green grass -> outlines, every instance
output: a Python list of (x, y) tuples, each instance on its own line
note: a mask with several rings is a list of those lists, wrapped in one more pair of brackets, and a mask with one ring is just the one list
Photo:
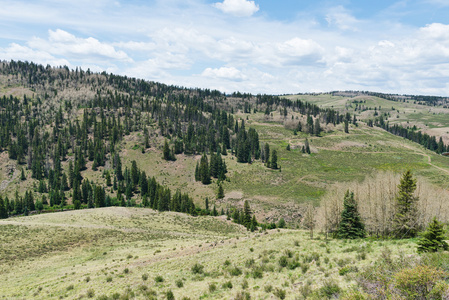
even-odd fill
[[(276, 291), (285, 290), (287, 299), (297, 296), (297, 288), (310, 281), (310, 288), (317, 293), (325, 279), (332, 279), (344, 290), (355, 284), (356, 269), (361, 270), (379, 259), (385, 246), (392, 250), (392, 256), (415, 254), (416, 246), (414, 240), (394, 241), (351, 241), (315, 239), (310, 241), (308, 232), (297, 230), (273, 230), (266, 233), (250, 233), (222, 218), (200, 217), (196, 218), (173, 213), (158, 213), (147, 209), (125, 208), (104, 208), (24, 217), (0, 221), (2, 242), (0, 266), (0, 293), (7, 298), (34, 298), (38, 299), (77, 298), (94, 293), (94, 297), (131, 294), (137, 299), (145, 299), (149, 293), (161, 296), (171, 289), (176, 299), (187, 295), (193, 299), (230, 299), (243, 289), (255, 299), (268, 298)], [(201, 266), (201, 272), (193, 272), (196, 266)], [(163, 280), (155, 280), (159, 275)], [(211, 291), (210, 285), (216, 285)], [(271, 289), (263, 288), (271, 285)]]

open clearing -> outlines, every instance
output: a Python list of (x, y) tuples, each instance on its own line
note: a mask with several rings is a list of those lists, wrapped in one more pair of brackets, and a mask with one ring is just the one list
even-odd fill
[[(415, 254), (414, 242), (409, 240), (395, 241), (360, 241), (324, 240), (323, 236), (311, 241), (307, 232), (299, 230), (273, 230), (263, 233), (251, 233), (221, 217), (195, 217), (174, 213), (159, 213), (149, 209), (127, 208), (102, 208), (22, 217), (0, 221), (0, 293), (4, 299), (16, 298), (23, 299), (74, 299), (118, 295), (146, 299), (151, 295), (163, 296), (170, 289), (178, 300), (187, 295), (192, 299), (230, 299), (243, 292), (249, 293), (253, 299), (271, 299), (278, 289), (286, 291), (286, 299), (294, 299), (306, 284), (313, 290), (319, 289), (325, 280), (331, 279), (347, 290), (355, 283), (356, 270), (360, 270), (378, 259), (387, 248), (393, 251), (392, 256)], [(353, 268), (347, 274), (339, 275), (339, 270), (346, 266)], [(286, 258), (290, 265), (283, 267), (282, 261)], [(195, 264), (199, 265), (200, 270), (191, 271)]]

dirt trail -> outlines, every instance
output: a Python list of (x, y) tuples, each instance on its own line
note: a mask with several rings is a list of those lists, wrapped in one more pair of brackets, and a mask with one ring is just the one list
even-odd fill
[(406, 148), (411, 150), (415, 152), (414, 153), (421, 155), (425, 157), (427, 157), (429, 165), (438, 169), (448, 174), (449, 174), (449, 170), (443, 168), (435, 165), (432, 163), (431, 156), (427, 154), (423, 151), (417, 151), (417, 149), (405, 144), (403, 146)]

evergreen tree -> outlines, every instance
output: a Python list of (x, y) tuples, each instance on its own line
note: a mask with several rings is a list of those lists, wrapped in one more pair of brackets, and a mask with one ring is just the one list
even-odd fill
[(344, 131), (345, 133), (349, 133), (349, 124), (348, 120), (345, 120), (344, 123)]
[(354, 198), (354, 193), (347, 190), (345, 194), (344, 201), (343, 205), (344, 205), (338, 230), (336, 235), (340, 238), (349, 239), (364, 238), (366, 233), (359, 213), (357, 203)]
[(120, 157), (117, 153), (116, 156), (116, 166), (115, 171), (117, 179), (119, 182), (123, 180), (124, 178), (122, 172), (122, 166)]
[(320, 122), (318, 117), (317, 119), (316, 117), (315, 121), (314, 130), (314, 134), (317, 136), (319, 136), (321, 132), (322, 129), (321, 128)]
[(217, 199), (223, 199), (225, 195), (224, 196), (224, 191), (223, 187), (221, 183), (219, 183), (218, 188), (217, 195)]
[(21, 179), (22, 181), (26, 180), (26, 178), (25, 173), (23, 168), (21, 168)]
[(416, 181), (413, 177), (410, 170), (407, 170), (403, 175), (398, 186), (398, 195), (396, 198), (396, 210), (393, 221), (393, 233), (396, 238), (408, 238), (415, 237), (417, 233), (418, 229), (417, 210), (417, 204), (418, 198), (413, 195), (416, 189)]
[[(269, 160), (270, 154), (270, 150), (269, 145), (270, 144), (266, 143), (264, 145), (263, 157), (264, 156), (263, 162), (267, 163)], [(269, 165), (266, 166), (269, 167)]]
[(209, 169), (209, 165), (208, 160), (206, 154), (203, 154), (203, 155), (200, 161), (199, 171), (201, 182), (206, 185), (211, 183), (210, 173)]
[(138, 169), (137, 164), (135, 160), (132, 161), (131, 172), (131, 177), (133, 185), (135, 186), (139, 183), (140, 175), (140, 171)]
[(270, 168), (275, 169), (279, 168), (278, 167), (277, 162), (277, 151), (274, 149), (272, 152), (270, 164)]
[(305, 149), (305, 153), (309, 154), (311, 153), (308, 139), (306, 137), (305, 142), (305, 146), (304, 144)]
[(209, 209), (209, 200), (207, 196), (205, 199), (205, 209), (208, 213)]
[(244, 204), (243, 215), (243, 220), (242, 225), (246, 226), (248, 229), (251, 223), (252, 213), (252, 212), (250, 208), (248, 200), (245, 200)]
[(253, 232), (257, 229), (258, 223), (256, 219), (255, 215), (253, 215), (250, 223), (250, 227), (249, 228), (251, 232)]
[(167, 140), (165, 139), (163, 150), (163, 159), (168, 161), (171, 160), (171, 154), (169, 146)]
[(418, 242), (418, 246), (417, 249), (418, 253), (429, 252), (437, 252), (440, 250), (448, 250), (449, 246), (445, 240), (445, 234), (444, 225), (441, 223), (439, 223), (435, 216), (429, 224), (424, 233), (422, 233), (421, 238)]
[(8, 218), (8, 213), (7, 208), (4, 201), (2, 196), (0, 194), (0, 219), (4, 219)]
[(197, 160), (195, 171), (194, 178), (195, 176), (195, 181), (201, 181), (201, 179), (199, 171), (199, 164)]

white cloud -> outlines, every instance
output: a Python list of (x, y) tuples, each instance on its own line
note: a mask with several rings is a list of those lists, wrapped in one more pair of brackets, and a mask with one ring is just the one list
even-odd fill
[(224, 79), (238, 81), (245, 80), (246, 76), (242, 74), (242, 72), (234, 67), (222, 67), (220, 68), (207, 68), (203, 71), (201, 75), (204, 77), (208, 77)]
[(17, 60), (33, 62), (37, 63), (44, 64), (44, 65), (49, 64), (53, 66), (61, 66), (65, 65), (70, 66), (69, 60), (62, 58), (57, 58), (50, 54), (44, 51), (37, 51), (31, 48), (14, 43), (12, 43), (8, 47), (4, 48), (0, 48), (0, 55), (1, 59), (6, 60)]
[(132, 61), (125, 52), (116, 50), (113, 46), (106, 43), (102, 43), (96, 39), (91, 37), (87, 38), (79, 38), (72, 34), (58, 28), (56, 31), (50, 30), (48, 32), (48, 38), (47, 40), (35, 37), (27, 44), (32, 48), (52, 54), (70, 57), (78, 59), (83, 59), (83, 57), (95, 57), (103, 59), (113, 59), (130, 62)]
[[(214, 0), (213, 6), (202, 0), (120, 1), (119, 9), (113, 0), (88, 1), (48, 0), (32, 4), (22, 0), (0, 0), (4, 10), (0, 10), (0, 47), (0, 58), (32, 61), (45, 64), (89, 67), (93, 70), (105, 70), (124, 75), (178, 85), (218, 89), (230, 92), (237, 90), (255, 93), (289, 93), (346, 89), (357, 89), (416, 94), (430, 92), (441, 95), (448, 95), (449, 70), (449, 24), (433, 23), (429, 17), (424, 21), (432, 24), (417, 26), (401, 23), (394, 18), (385, 18), (388, 13), (380, 12), (374, 18), (354, 6), (354, 14), (343, 6), (327, 8), (329, 1), (319, 7), (319, 11), (304, 10), (299, 17), (291, 17), (287, 20), (276, 19), (276, 14), (262, 10), (259, 18), (247, 18), (259, 10), (258, 1), (230, 0)], [(418, 0), (441, 10), (448, 9), (434, 3), (446, 4), (445, 0)], [(405, 13), (406, 3), (402, 1), (395, 10)], [(228, 15), (247, 17), (229, 19)]]
[(449, 25), (447, 25), (439, 23), (433, 23), (427, 25), (419, 30), (419, 32), (422, 36), (424, 38), (433, 39), (448, 42), (449, 44)]
[(358, 31), (358, 30), (357, 26), (360, 22), (347, 11), (344, 7), (340, 6), (330, 9), (326, 16), (326, 22), (327, 20), (329, 26), (334, 26), (338, 28), (338, 29), (345, 30)]
[(320, 45), (314, 41), (310, 39), (307, 40), (296, 37), (282, 43), (278, 44), (276, 48), (279, 58), (286, 64), (304, 64), (315, 63), (321, 59), (322, 55), (324, 49)]
[(219, 9), (223, 12), (229, 14), (240, 17), (246, 17), (251, 16), (259, 10), (259, 6), (253, 1), (241, 0), (225, 0), (222, 2), (218, 2), (214, 4), (215, 7)]

